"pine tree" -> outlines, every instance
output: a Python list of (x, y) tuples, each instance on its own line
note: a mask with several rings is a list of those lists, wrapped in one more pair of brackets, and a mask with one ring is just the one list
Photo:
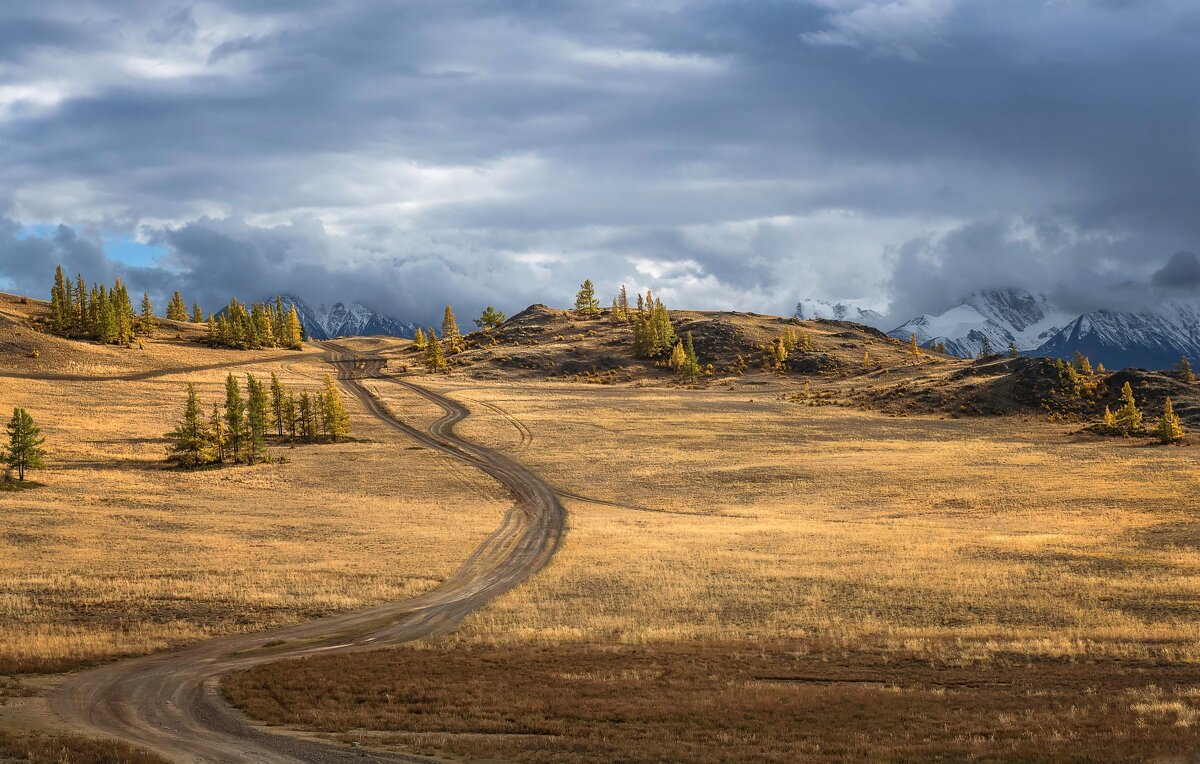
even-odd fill
[(247, 373), (246, 434), (244, 449), (247, 463), (253, 464), (266, 458), (265, 438), (268, 428), (269, 400), (265, 385), (251, 374)]
[(1115, 416), (1108, 405), (1105, 409), (1101, 426), (1101, 432), (1108, 434), (1119, 434), (1120, 430)]
[(1080, 374), (1087, 377), (1091, 377), (1094, 373), (1089, 358), (1076, 351), (1073, 358), (1072, 364), (1076, 371)]
[(301, 349), (304, 335), (302, 327), (296, 308), (292, 304), (284, 323), (284, 333), (281, 339), (283, 346), (289, 349), (297, 350)]
[(451, 355), (462, 351), (464, 347), (461, 334), (454, 314), (451, 306), (447, 305), (444, 312), (441, 337), (444, 353)]
[(69, 283), (65, 278), (61, 264), (56, 268), (54, 284), (51, 291), (51, 326), (53, 331), (58, 334), (65, 334), (69, 332), (71, 324), (70, 318), (72, 309), (69, 291)]
[(226, 439), (230, 458), (236, 463), (242, 460), (246, 433), (246, 405), (236, 378), (231, 371), (227, 376), (225, 408)]
[(314, 440), (316, 437), (316, 429), (315, 418), (312, 403), (312, 399), (308, 391), (302, 391), (299, 400), (299, 424), (301, 436), (304, 440)]
[(1008, 348), (1008, 356), (1012, 359), (1016, 359), (1020, 357), (1020, 353), (1017, 347), (1014, 342), (1010, 341)]
[(218, 326), (214, 316), (210, 313), (207, 320), (207, 331), (206, 336), (207, 344), (211, 347), (216, 347), (219, 343), (220, 340), (218, 330)]
[(1143, 416), (1136, 403), (1130, 383), (1126, 381), (1121, 392), (1122, 405), (1115, 414), (1116, 423), (1120, 432), (1127, 435), (1141, 431), (1143, 427)]
[(644, 299), (641, 293), (637, 294), (636, 312), (638, 317), (642, 317), (645, 313), (646, 307), (644, 303)]
[(1153, 433), (1164, 444), (1176, 443), (1182, 440), (1185, 434), (1179, 417), (1175, 414), (1172, 399), (1168, 396), (1165, 400), (1163, 414), (1157, 421)]
[(194, 302), (192, 308), (191, 317), (190, 319), (192, 324), (199, 324), (204, 322), (204, 317), (198, 302)]
[(922, 355), (921, 349), (917, 341), (917, 337), (915, 333), (911, 333), (908, 345), (908, 352), (910, 363), (915, 364), (920, 362)]
[(494, 307), (489, 305), (484, 310), (479, 318), (474, 320), (476, 326), (482, 328), (485, 332), (505, 322), (508, 318), (503, 311), (498, 311)]
[(421, 350), (425, 350), (427, 346), (427, 340), (424, 331), (418, 326), (412, 342), (415, 349)]
[(278, 436), (282, 438), (285, 424), (284, 417), (284, 411), (286, 399), (286, 391), (276, 372), (271, 372), (271, 409)]
[(218, 405), (214, 403), (210, 414), (208, 428), (209, 441), (212, 451), (213, 462), (222, 463), (226, 457), (227, 438), (225, 422)]
[(121, 344), (126, 344), (132, 341), (134, 336), (134, 311), (126, 288), (119, 276), (115, 281), (113, 292), (110, 298), (111, 308), (115, 325), (116, 343)]
[(686, 360), (685, 351), (681, 342), (677, 342), (668, 360), (668, 367), (675, 370), (681, 370)]
[(684, 346), (684, 360), (680, 367), (680, 372), (682, 376), (686, 381), (693, 382), (698, 378), (701, 370), (697, 355), (694, 348), (693, 337), (691, 332), (687, 332), (686, 339)]
[(630, 319), (630, 304), (625, 284), (622, 284), (617, 299), (616, 309), (620, 312), (622, 320), (628, 322)]
[(595, 296), (595, 289), (590, 279), (586, 279), (581, 286), (577, 294), (574, 308), (576, 313), (582, 317), (586, 318), (590, 318), (599, 314), (599, 303)]
[(429, 336), (424, 353), (424, 359), (427, 370), (431, 372), (440, 373), (448, 371), (448, 365), (442, 345), (444, 340), (440, 342), (437, 338), (432, 326), (429, 331)]
[(348, 435), (350, 427), (349, 418), (346, 412), (338, 389), (332, 376), (327, 374), (325, 378), (325, 386), (322, 396), (322, 416), (323, 428), (326, 435), (335, 441)]
[(45, 467), (44, 459), (46, 453), (42, 446), (45, 441), (39, 428), (24, 408), (15, 408), (12, 417), (7, 426), (9, 445), (4, 460), (9, 469), (16, 472), (19, 481), (24, 481), (28, 470)]
[(166, 318), (176, 321), (187, 321), (187, 308), (180, 292), (176, 290), (171, 297), (166, 310)]
[(208, 431), (196, 392), (195, 385), (189, 382), (187, 386), (187, 399), (183, 415), (176, 427), (168, 436), (171, 441), (168, 458), (183, 467), (194, 467), (210, 461), (211, 436)]
[(86, 335), (90, 333), (88, 296), (86, 285), (81, 274), (77, 274), (75, 293), (75, 305), (73, 318), (74, 322), (74, 333), (82, 335)]
[(984, 335), (981, 342), (980, 357), (985, 358), (993, 354), (993, 349), (989, 337)]
[(1184, 355), (1176, 367), (1176, 374), (1181, 381), (1188, 384), (1196, 382), (1196, 376), (1193, 371), (1189, 359)]
[(144, 292), (139, 319), (139, 331), (146, 336), (152, 336), (156, 326), (154, 311), (148, 293)]
[(289, 391), (283, 407), (283, 425), (290, 439), (295, 441), (297, 434), (297, 428), (299, 413), (297, 398), (294, 391)]

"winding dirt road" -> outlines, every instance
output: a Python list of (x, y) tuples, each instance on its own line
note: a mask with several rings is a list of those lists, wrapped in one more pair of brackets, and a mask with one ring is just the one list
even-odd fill
[[(268, 661), (319, 653), (360, 650), (448, 633), (472, 612), (531, 577), (553, 557), (564, 531), (565, 512), (554, 490), (532, 471), (502, 454), (457, 436), (453, 425), (470, 414), (464, 405), (413, 383), (381, 376), (384, 360), (368, 355), (360, 355), (332, 343), (323, 343), (344, 387), (374, 416), (418, 442), (486, 472), (503, 484), (516, 500), (499, 529), (486, 539), (445, 584), (417, 598), (276, 630), (217, 639), (173, 651), (115, 663), (70, 676), (51, 698), (52, 708), (83, 734), (115, 737), (181, 762), (251, 762), (269, 764), (299, 762), (425, 761), (419, 758), (376, 754), (263, 731), (251, 726), (225, 701), (218, 688), (219, 676)], [(360, 382), (366, 377), (397, 383), (438, 405), (446, 413), (423, 432), (395, 418)]]

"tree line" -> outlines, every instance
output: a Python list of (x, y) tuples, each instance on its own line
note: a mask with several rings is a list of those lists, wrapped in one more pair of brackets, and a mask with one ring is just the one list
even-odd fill
[(213, 402), (209, 415), (205, 416), (193, 383), (187, 384), (187, 399), (182, 416), (169, 437), (168, 460), (185, 467), (227, 463), (253, 464), (269, 459), (265, 444), (272, 433), (279, 441), (296, 442), (337, 441), (350, 435), (350, 423), (339, 391), (331, 375), (326, 375), (323, 388), (315, 393), (303, 389), (299, 394), (284, 385), (273, 371), (268, 385), (247, 372), (245, 394), (233, 372), (227, 374), (223, 407)]
[(284, 348), (297, 350), (301, 349), (305, 334), (294, 304), (286, 310), (281, 297), (277, 297), (275, 303), (267, 302), (247, 306), (234, 298), (217, 316), (209, 315), (208, 320), (207, 342), (210, 346), (239, 349)]
[[(108, 344), (130, 344), (138, 335), (151, 336), (157, 325), (154, 309), (148, 293), (143, 293), (139, 311), (135, 312), (127, 287), (118, 276), (112, 286), (93, 282), (89, 289), (82, 275), (78, 274), (74, 282), (67, 278), (61, 265), (56, 268), (50, 303), (50, 326), (53, 333), (66, 337), (88, 339)], [(167, 308), (167, 319), (184, 322), (189, 320), (186, 304), (179, 291), (175, 291)], [(198, 302), (192, 306), (191, 322), (199, 323), (203, 320)]]

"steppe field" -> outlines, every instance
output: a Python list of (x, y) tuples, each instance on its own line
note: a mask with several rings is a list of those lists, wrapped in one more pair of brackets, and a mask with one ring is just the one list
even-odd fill
[[(47, 339), (40, 363), (120, 377), (115, 351), (137, 359), (134, 371), (168, 371), (137, 380), (50, 379), (13, 350), (0, 377), (0, 405), (27, 407), (43, 427), (52, 464), (32, 476), (41, 486), (0, 494), (0, 760), (153, 761), (156, 753), (81, 740), (47, 700), (79, 670), (232, 634), (244, 634), (415, 597), (446, 582), (504, 524), (514, 500), (501, 480), (384, 425), (365, 400), (416, 430), (434, 432), (443, 410), (404, 381), (466, 407), (456, 436), (493, 449), (549, 483), (567, 511), (565, 531), (547, 565), (443, 634), (380, 648), (370, 645), (245, 666), (219, 679), (222, 696), (273, 733), (355, 749), (470, 761), (1189, 761), (1200, 752), (1200, 529), (1193, 516), (1200, 485), (1200, 450), (1083, 433), (1079, 424), (1020, 409), (998, 417), (863, 403), (866, 387), (946, 386), (968, 362), (935, 357), (904, 368), (902, 348), (867, 335), (851, 340), (844, 326), (810, 325), (820, 353), (878, 357), (877, 371), (835, 373), (717, 375), (694, 388), (630, 364), (597, 384), (575, 373), (512, 372), (508, 348), (533, 348), (544, 357), (580, 356), (604, 345), (608, 330), (549, 323), (538, 338), (487, 337), (446, 375), (424, 373), (405, 340), (359, 340), (288, 353), (216, 351), (167, 335), (137, 352)], [(206, 408), (221, 398), (226, 373), (278, 374), (290, 387), (317, 389), (338, 355), (388, 360), (379, 373), (342, 381), (352, 422), (352, 440), (318, 445), (273, 444), (270, 463), (186, 472), (165, 465), (165, 438), (193, 381)]]

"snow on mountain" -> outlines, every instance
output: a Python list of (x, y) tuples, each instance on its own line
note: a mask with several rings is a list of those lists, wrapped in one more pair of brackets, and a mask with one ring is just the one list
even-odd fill
[(1078, 351), (1091, 359), (1093, 363), (1101, 362), (1110, 368), (1137, 367), (1155, 369), (1171, 368), (1183, 357), (1200, 358), (1200, 301), (1175, 300), (1160, 303), (1155, 308), (1136, 312), (1099, 310), (1081, 315), (1031, 353), (1036, 356), (1070, 358)]
[(890, 336), (905, 340), (916, 333), (918, 343), (926, 347), (936, 343), (945, 343), (946, 352), (962, 357), (974, 357), (982, 351), (985, 337), (993, 352), (1003, 352), (1012, 344), (1022, 351), (1031, 351), (1040, 347), (1071, 320), (1071, 315), (1055, 309), (1044, 295), (1034, 295), (1024, 289), (995, 289), (971, 293), (959, 304), (939, 314), (923, 314), (888, 332)]
[(320, 303), (315, 309), (296, 296), (287, 294), (280, 296), (286, 308), (295, 306), (300, 320), (308, 337), (314, 339), (328, 339), (341, 336), (390, 336), (412, 338), (416, 333), (417, 325), (383, 314), (377, 313), (358, 303), (335, 302), (330, 307)]
[(840, 301), (836, 303), (812, 299), (804, 299), (799, 301), (793, 314), (795, 318), (802, 320), (810, 320), (821, 319), (850, 321), (881, 329), (886, 325), (886, 317), (875, 310), (858, 305), (851, 301)]

